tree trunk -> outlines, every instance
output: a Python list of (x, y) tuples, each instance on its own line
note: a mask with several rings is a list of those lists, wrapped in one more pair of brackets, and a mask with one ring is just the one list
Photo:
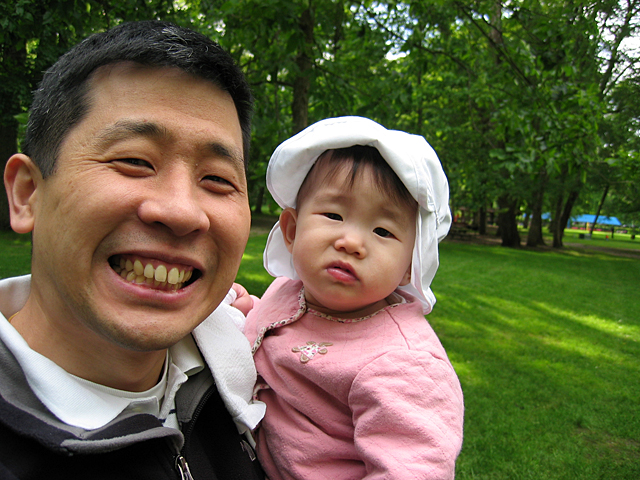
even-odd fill
[[(10, 156), (17, 152), (17, 123), (14, 119), (12, 122), (8, 120), (0, 123), (0, 172), (3, 178), (6, 163)], [(11, 231), (8, 201), (3, 181), (0, 181), (0, 231)]]
[(499, 226), (502, 242), (502, 246), (509, 247), (520, 247), (520, 238), (516, 218), (517, 201), (508, 197), (507, 195), (504, 195), (498, 199), (498, 205), (500, 210), (499, 215)]
[(299, 20), (299, 26), (303, 35), (304, 43), (296, 58), (296, 62), (298, 69), (297, 75), (294, 80), (292, 108), (293, 126), (293, 133), (294, 135), (308, 126), (308, 112), (309, 94), (311, 78), (312, 61), (309, 52), (313, 45), (314, 31), (314, 27), (311, 9), (309, 6), (302, 14)]
[(486, 235), (486, 224), (487, 226), (486, 217), (486, 209), (484, 206), (479, 209), (478, 214), (478, 234), (482, 235)]
[(610, 185), (608, 184), (607, 184), (604, 191), (598, 206), (595, 216), (594, 220), (591, 225), (589, 234), (592, 235), (598, 218), (600, 215), (601, 210), (604, 203), (606, 199)]
[(258, 191), (255, 204), (253, 211), (253, 212), (258, 214), (262, 213), (262, 209), (264, 198), (264, 193), (265, 189), (264, 186), (261, 186)]
[[(14, 116), (21, 113), (20, 91), (17, 87), (12, 87), (12, 83), (3, 77), (3, 84), (0, 90), (0, 179), (4, 177), (4, 172), (7, 160), (17, 152), (18, 136), (18, 123)], [(5, 48), (0, 48), (2, 54), (3, 70), (10, 71), (10, 65), (24, 65), (26, 61), (26, 43), (15, 35), (10, 31), (3, 32), (4, 36)], [(4, 182), (0, 181), (0, 230), (5, 231), (11, 230), (8, 203)], [(20, 80), (28, 84), (28, 79), (23, 78)]]
[(530, 247), (534, 247), (545, 244), (542, 231), (542, 220), (541, 218), (544, 200), (544, 193), (547, 177), (546, 171), (542, 170), (538, 176), (538, 182), (537, 189), (534, 195), (530, 223), (526, 245)]
[(570, 217), (573, 206), (579, 195), (579, 190), (572, 190), (569, 194), (566, 201), (563, 206), (563, 197), (561, 193), (556, 204), (556, 221), (553, 230), (553, 248), (563, 248), (563, 237), (565, 228)]
[(529, 228), (526, 245), (529, 247), (535, 247), (541, 245), (545, 245), (542, 229), (541, 206), (534, 206), (534, 209), (531, 215)]

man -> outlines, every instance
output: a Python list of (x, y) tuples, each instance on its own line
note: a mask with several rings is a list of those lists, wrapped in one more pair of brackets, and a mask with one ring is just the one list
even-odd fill
[(4, 174), (13, 229), (21, 233), (32, 232), (32, 276), (0, 281), (0, 411), (0, 478), (193, 478), (197, 479), (262, 478), (253, 451), (241, 434), (255, 427), (265, 411), (262, 405), (250, 403), (255, 374), (248, 343), (233, 323), (233, 308), (221, 303), (233, 283), (248, 236), (250, 224), (245, 167), (249, 144), (252, 97), (245, 79), (229, 55), (206, 37), (160, 21), (125, 24), (85, 40), (65, 55), (47, 72), (34, 98), (23, 153), (10, 157)]

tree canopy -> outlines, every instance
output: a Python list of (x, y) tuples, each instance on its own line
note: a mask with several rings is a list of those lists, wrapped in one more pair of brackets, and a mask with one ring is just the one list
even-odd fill
[(598, 206), (630, 223), (640, 221), (638, 135), (640, 75), (636, 66), (638, 54), (630, 41), (637, 36), (640, 0), (575, 2), (525, 0), (505, 2), (482, 0), (478, 1), (216, 0), (181, 1), (155, 0), (126, 1), (68, 0), (11, 0), (0, 5), (2, 75), (0, 113), (0, 143), (4, 160), (17, 148), (19, 121), (28, 109), (30, 94), (44, 69), (68, 47), (90, 33), (126, 20), (164, 18), (204, 32), (229, 50), (244, 70), (257, 98), (249, 176), (252, 206), (260, 211), (270, 200), (263, 181), (269, 156), (281, 141), (321, 118), (342, 115), (363, 115), (390, 127), (423, 135), (437, 150), (450, 181), (452, 211), (474, 213), (473, 223), (483, 232), (488, 211), (498, 217), (503, 246), (520, 245), (516, 218), (525, 213), (530, 224), (527, 245), (539, 245), (542, 240), (542, 213), (551, 213), (554, 246), (561, 246), (565, 224), (577, 209), (591, 214)]

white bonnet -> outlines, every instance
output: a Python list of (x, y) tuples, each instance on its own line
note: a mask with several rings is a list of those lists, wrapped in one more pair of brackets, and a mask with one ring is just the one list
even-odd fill
[[(266, 174), (266, 183), (271, 194), (281, 208), (294, 207), (298, 191), (309, 171), (319, 156), (326, 150), (361, 145), (375, 147), (395, 172), (419, 205), (415, 243), (412, 260), (411, 283), (400, 288), (421, 300), (425, 314), (430, 312), (436, 301), (430, 287), (438, 267), (438, 242), (447, 235), (451, 222), (448, 182), (436, 153), (422, 136), (387, 129), (374, 121), (361, 117), (348, 116), (326, 119), (315, 123), (279, 145), (271, 157)], [(264, 253), (264, 267), (274, 277), (284, 276), (293, 279), (297, 279), (291, 255), (287, 249), (278, 222), (271, 230)]]

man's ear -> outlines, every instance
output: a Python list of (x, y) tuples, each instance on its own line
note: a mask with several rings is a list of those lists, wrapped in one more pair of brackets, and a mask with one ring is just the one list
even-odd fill
[(296, 234), (297, 222), (297, 211), (293, 208), (289, 207), (284, 209), (280, 216), (279, 221), (281, 230), (284, 238), (285, 244), (287, 248), (290, 253), (292, 252), (294, 242)]
[(402, 279), (400, 283), (400, 286), (404, 286), (410, 283), (411, 279), (411, 276), (412, 264), (410, 264)]
[(11, 225), (12, 229), (18, 233), (27, 233), (33, 230), (35, 217), (34, 212), (34, 206), (36, 198), (37, 187), (42, 181), (42, 177), (39, 169), (31, 159), (30, 157), (22, 154), (14, 154), (7, 162), (4, 174), (4, 182), (9, 204)]

